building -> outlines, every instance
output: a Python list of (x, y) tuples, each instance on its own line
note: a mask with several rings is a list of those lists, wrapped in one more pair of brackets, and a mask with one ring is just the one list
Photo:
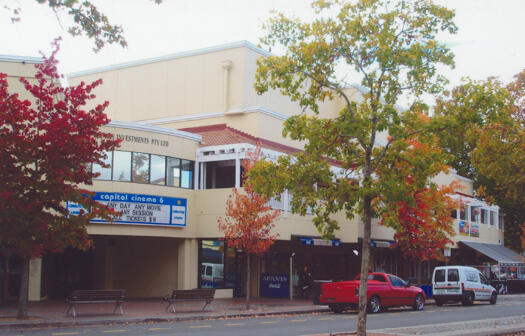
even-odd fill
[[(245, 255), (226, 246), (217, 224), (217, 217), (224, 214), (225, 202), (233, 187), (239, 187), (241, 182), (241, 161), (249, 149), (260, 142), (265, 156), (270, 159), (300, 151), (303, 144), (282, 137), (283, 120), (301, 111), (300, 107), (275, 90), (259, 97), (253, 89), (256, 59), (268, 54), (247, 41), (121, 64), (70, 74), (67, 78), (72, 85), (81, 81), (90, 82), (102, 77), (104, 84), (96, 89), (97, 99), (110, 101), (107, 113), (113, 121), (105, 128), (123, 141), (120, 149), (109, 154), (110, 168), (92, 167), (101, 174), (92, 187), (100, 201), (110, 203), (123, 211), (123, 218), (113, 224), (94, 222), (87, 227), (95, 248), (88, 252), (70, 250), (32, 262), (31, 300), (62, 297), (74, 288), (126, 288), (130, 297), (161, 297), (176, 288), (216, 287), (218, 297), (244, 296), (245, 290)], [(292, 194), (284, 193), (280, 201), (272, 200), (272, 206), (282, 212), (275, 229), (280, 237), (266, 256), (252, 259), (252, 293), (288, 297), (290, 274), (293, 284), (297, 284), (299, 270), (305, 265), (309, 265), (316, 280), (340, 280), (352, 278), (359, 273), (362, 229), (359, 219), (349, 221), (341, 214), (336, 216), (341, 228), (333, 241), (322, 240), (311, 221), (312, 215), (302, 217), (291, 213), (289, 204)], [(473, 198), (473, 182), (453, 174), (441, 174), (436, 180), (445, 185), (457, 178), (464, 188), (455, 197), (466, 200), (466, 206), (456, 212), (457, 243), (450, 248), (451, 260), (461, 261), (466, 252), (460, 241), (499, 245), (503, 243), (503, 225), (498, 209)], [(402, 259), (399, 252), (391, 249), (393, 230), (378, 225), (374, 220), (372, 231), (372, 258), (375, 269), (395, 273), (407, 278), (415, 278), (415, 265)], [(324, 117), (335, 116), (342, 106), (342, 102), (336, 100), (321, 105), (320, 114)], [(358, 87), (347, 90), (355, 99), (359, 99), (360, 92)], [(424, 275), (428, 278), (434, 264), (424, 264)], [(268, 290), (268, 282), (278, 283), (279, 290)]]

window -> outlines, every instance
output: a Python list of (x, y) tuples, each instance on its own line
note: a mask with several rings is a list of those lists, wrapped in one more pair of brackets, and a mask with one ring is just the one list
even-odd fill
[(200, 267), (201, 271), (200, 280), (200, 288), (224, 288), (224, 242), (216, 240), (201, 240), (201, 250)]
[(405, 282), (401, 279), (397, 277), (392, 275), (388, 275), (390, 281), (392, 286), (397, 287), (403, 287), (405, 284)]
[(141, 153), (133, 153), (132, 158), (132, 181), (139, 183), (149, 183), (149, 168), (150, 164), (149, 159), (149, 154)]
[(479, 223), (480, 221), (480, 210), (481, 208), (477, 206), (472, 206), (471, 208), (470, 206), (471, 219), (469, 219), (473, 222), (475, 222)]
[(448, 272), (448, 280), (449, 282), (456, 281), (456, 282), (459, 281), (459, 276), (458, 269), (449, 269)]
[(478, 272), (481, 283), (485, 284), (489, 284), (489, 282), (485, 277), (483, 274), (479, 273)]
[(481, 209), (481, 223), (486, 224), (488, 224), (488, 210), (486, 209)]
[(166, 158), (165, 156), (153, 155), (152, 153), (151, 157), (151, 161), (150, 166), (151, 170), (150, 183), (152, 184), (161, 185), (165, 185), (166, 183), (165, 179), (166, 175)]
[(434, 282), (445, 282), (445, 270), (443, 269), (439, 269), (441, 270), (436, 270), (434, 277)]
[(170, 186), (180, 187), (180, 160), (181, 159), (168, 157), (167, 160), (167, 185)]
[(194, 168), (193, 166), (193, 162), (188, 160), (181, 160), (181, 182), (180, 186), (183, 188), (189, 188), (189, 189), (193, 188), (193, 172)]
[(490, 226), (494, 226), (496, 223), (496, 212), (494, 211), (490, 211)]
[(113, 180), (118, 181), (131, 181), (131, 152), (118, 151), (114, 151), (113, 169)]
[(113, 152), (107, 152), (105, 153), (107, 157), (101, 160), (107, 167), (108, 168), (105, 168), (98, 164), (94, 163), (93, 166), (92, 173), (97, 173), (101, 174), (95, 179), (104, 180), (111, 180), (112, 176), (111, 177), (112, 170)]
[(456, 209), (452, 210), (451, 215), (452, 218), (457, 219), (458, 217), (458, 211), (459, 210)]
[(474, 282), (480, 283), (479, 282), (479, 278), (477, 274), (478, 273), (471, 272), (467, 272), (467, 281)]

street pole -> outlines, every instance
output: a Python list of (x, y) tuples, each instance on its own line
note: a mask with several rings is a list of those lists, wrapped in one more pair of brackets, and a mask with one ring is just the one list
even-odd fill
[(293, 300), (293, 268), (292, 266), (293, 262), (293, 258), (295, 254), (295, 252), (294, 252), (290, 254), (289, 271), (289, 299), (292, 300)]

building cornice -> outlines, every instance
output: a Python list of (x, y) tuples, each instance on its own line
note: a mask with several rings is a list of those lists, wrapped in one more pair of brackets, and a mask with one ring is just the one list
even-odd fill
[(290, 117), (285, 114), (278, 112), (262, 106), (253, 106), (239, 109), (232, 109), (225, 112), (217, 112), (201, 114), (196, 114), (177, 116), (161, 118), (153, 119), (141, 120), (141, 123), (152, 125), (158, 125), (181, 122), (214, 118), (234, 115), (238, 114), (257, 113), (261, 113), (283, 121)]
[(34, 57), (19, 56), (7, 55), (0, 55), (0, 61), (7, 62), (20, 63), (24, 63), (39, 64), (44, 62), (44, 58)]
[(270, 53), (248, 41), (239, 41), (236, 42), (224, 44), (203, 48), (175, 53), (162, 56), (127, 62), (106, 66), (71, 73), (66, 76), (69, 78), (73, 78), (88, 75), (121, 69), (159, 62), (193, 56), (243, 47), (247, 48), (264, 56), (270, 55)]
[(180, 137), (183, 138), (194, 141), (201, 142), (202, 138), (200, 135), (178, 130), (171, 129), (138, 123), (127, 122), (117, 121), (112, 121), (106, 126), (109, 127), (123, 128), (127, 129), (143, 131)]

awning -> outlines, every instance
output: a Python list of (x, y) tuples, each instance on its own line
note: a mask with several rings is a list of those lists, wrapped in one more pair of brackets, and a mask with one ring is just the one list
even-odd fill
[(467, 241), (461, 241), (459, 242), (481, 253), (497, 262), (501, 266), (525, 266), (524, 258), (517, 253), (507, 248), (502, 245), (496, 244), (483, 243)]

